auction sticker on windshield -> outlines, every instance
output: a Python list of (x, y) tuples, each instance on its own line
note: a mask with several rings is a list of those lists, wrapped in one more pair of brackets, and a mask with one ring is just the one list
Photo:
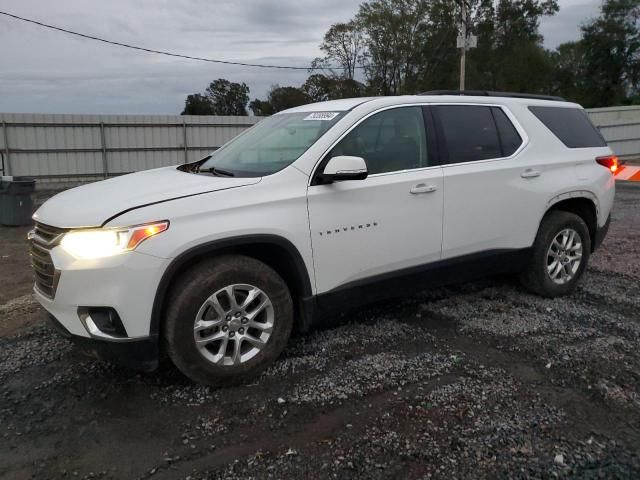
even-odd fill
[(317, 120), (328, 121), (332, 120), (337, 116), (339, 115), (339, 112), (314, 112), (305, 117), (303, 120)]

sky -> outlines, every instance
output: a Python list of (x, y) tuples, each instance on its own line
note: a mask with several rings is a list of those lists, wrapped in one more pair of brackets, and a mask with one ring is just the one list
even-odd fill
[[(212, 80), (220, 78), (246, 83), (251, 89), (250, 98), (264, 98), (272, 84), (300, 86), (309, 74), (305, 71), (261, 69), (197, 62), (135, 51), (92, 41), (49, 30), (0, 15), (0, 112), (23, 113), (180, 114), (187, 94), (203, 91)], [(0, 10), (72, 30), (135, 45), (194, 56), (245, 62), (305, 66), (320, 54), (318, 46), (330, 24), (351, 19), (362, 0), (165, 0), (0, 0)], [(559, 0), (560, 12), (553, 17), (542, 19), (541, 28), (546, 47), (552, 48), (563, 42), (578, 39), (580, 23), (597, 16), (601, 0)]]

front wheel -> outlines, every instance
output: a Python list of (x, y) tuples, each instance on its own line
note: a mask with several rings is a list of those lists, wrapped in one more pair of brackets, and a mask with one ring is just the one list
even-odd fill
[(183, 273), (171, 289), (164, 326), (164, 340), (167, 351), (174, 364), (187, 376), (197, 382), (210, 385), (239, 382), (264, 370), (280, 355), (288, 340), (293, 326), (293, 304), (288, 288), (280, 276), (268, 266), (252, 258), (238, 255), (228, 255), (207, 260)]
[(570, 294), (575, 288), (586, 267), (591, 249), (591, 241), (589, 231), (584, 221), (578, 216), (570, 212), (558, 211), (553, 211), (543, 219), (533, 247), (532, 257), (528, 268), (522, 275), (522, 283), (531, 291), (545, 297), (556, 297)]

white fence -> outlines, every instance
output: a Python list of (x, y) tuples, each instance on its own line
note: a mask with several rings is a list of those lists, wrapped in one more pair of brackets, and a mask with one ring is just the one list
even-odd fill
[(134, 171), (193, 161), (216, 149), (258, 121), (259, 117), (243, 116), (75, 115), (29, 114), (0, 114), (0, 153), (5, 175), (36, 177), (39, 185), (47, 187), (57, 183), (74, 183), (97, 180)]
[(605, 139), (617, 155), (623, 160), (640, 159), (640, 106), (628, 106), (624, 107), (610, 107), (587, 110), (592, 121), (600, 130)]
[[(197, 160), (210, 151), (214, 150), (258, 121), (259, 117), (241, 116), (75, 115), (31, 114), (0, 114), (0, 169), (7, 175), (36, 177), (40, 187), (45, 188), (62, 183), (76, 183), (96, 180), (135, 171)], [(615, 152), (623, 159), (640, 159), (640, 106), (630, 107), (613, 107), (589, 110), (589, 114)]]

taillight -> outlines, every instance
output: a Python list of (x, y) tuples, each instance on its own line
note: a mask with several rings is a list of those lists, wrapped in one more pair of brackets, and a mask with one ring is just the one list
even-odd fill
[(619, 168), (618, 157), (615, 155), (610, 155), (608, 156), (596, 157), (596, 162), (601, 165), (609, 169), (611, 173), (615, 173)]

